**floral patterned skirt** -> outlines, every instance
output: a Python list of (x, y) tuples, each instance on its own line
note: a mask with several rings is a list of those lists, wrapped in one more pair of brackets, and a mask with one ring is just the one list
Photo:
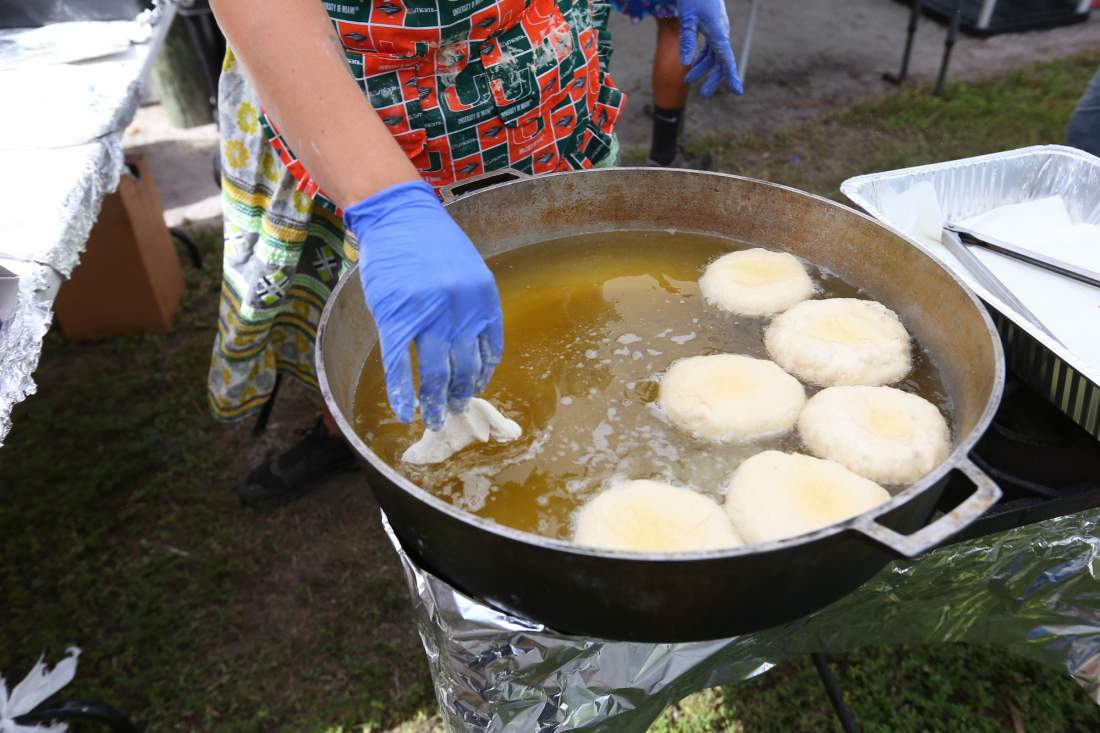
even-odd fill
[(260, 122), (260, 103), (231, 52), (226, 57), (219, 90), (224, 237), (223, 278), (218, 324), (208, 382), (209, 401), (215, 417), (226, 420), (238, 419), (260, 409), (273, 392), (277, 372), (285, 373), (317, 388), (313, 348), (322, 308), (340, 275), (356, 258), (356, 249), (345, 241), (343, 221), (328, 207), (299, 190), (298, 182), (278, 159)]

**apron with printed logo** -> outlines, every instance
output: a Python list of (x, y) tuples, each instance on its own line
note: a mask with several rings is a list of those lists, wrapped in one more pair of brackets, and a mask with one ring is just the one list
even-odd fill
[[(533, 174), (583, 169), (613, 163), (613, 127), (626, 99), (606, 71), (610, 45), (605, 25), (610, 6), (605, 0), (373, 0), (373, 2), (323, 2), (340, 36), (351, 72), (386, 126), (424, 178), (436, 188), (506, 167)], [(216, 417), (235, 420), (259, 409), (271, 397), (277, 374), (288, 374), (316, 388), (313, 346), (321, 311), (339, 275), (357, 259), (356, 243), (346, 235), (339, 214), (280, 136), (230, 52), (223, 68), (219, 96), (225, 247), (219, 326), (209, 376), (210, 403)]]

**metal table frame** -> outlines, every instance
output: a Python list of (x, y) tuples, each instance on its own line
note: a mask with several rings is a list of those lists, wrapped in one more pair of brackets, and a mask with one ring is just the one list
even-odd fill
[[(949, 23), (944, 46), (944, 51), (934, 88), (934, 95), (943, 96), (947, 72), (953, 48), (956, 44), (961, 23), (964, 0), (957, 0)], [(912, 0), (906, 39), (900, 70), (897, 74), (883, 73), (883, 79), (899, 86), (907, 77), (913, 42), (922, 8), (922, 0)], [(996, 9), (999, 0), (982, 0), (976, 27), (980, 29), (988, 28)], [(1076, 10), (1079, 15), (1088, 12), (1092, 0), (1078, 0)]]

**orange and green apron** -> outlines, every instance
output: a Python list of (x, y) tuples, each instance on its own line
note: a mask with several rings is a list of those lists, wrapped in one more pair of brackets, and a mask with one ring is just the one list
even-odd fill
[[(323, 2), (340, 36), (351, 72), (379, 115), (425, 180), (437, 188), (508, 166), (533, 175), (612, 164), (615, 158), (613, 128), (626, 99), (606, 72), (611, 43), (605, 26), (610, 6), (603, 0), (373, 0), (373, 2)], [(271, 397), (277, 373), (286, 373), (316, 388), (313, 348), (320, 313), (336, 280), (357, 258), (356, 243), (346, 235), (338, 214), (267, 117), (230, 51), (223, 68), (219, 96), (225, 248), (219, 324), (209, 378), (210, 403), (217, 418), (237, 419), (257, 410)]]

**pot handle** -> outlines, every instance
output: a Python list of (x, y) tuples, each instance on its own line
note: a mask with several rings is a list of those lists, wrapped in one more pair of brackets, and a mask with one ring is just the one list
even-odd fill
[(462, 180), (439, 188), (438, 193), (444, 204), (449, 204), (464, 195), (490, 186), (515, 180), (530, 178), (531, 176), (513, 168), (503, 168), (466, 178)]
[(930, 524), (911, 534), (904, 535), (877, 522), (878, 515), (859, 520), (852, 526), (856, 530), (905, 557), (914, 557), (943, 542), (974, 521), (983, 514), (1001, 498), (1002, 491), (991, 478), (967, 457), (963, 457), (956, 468), (964, 474), (974, 486), (974, 491), (955, 508)]

